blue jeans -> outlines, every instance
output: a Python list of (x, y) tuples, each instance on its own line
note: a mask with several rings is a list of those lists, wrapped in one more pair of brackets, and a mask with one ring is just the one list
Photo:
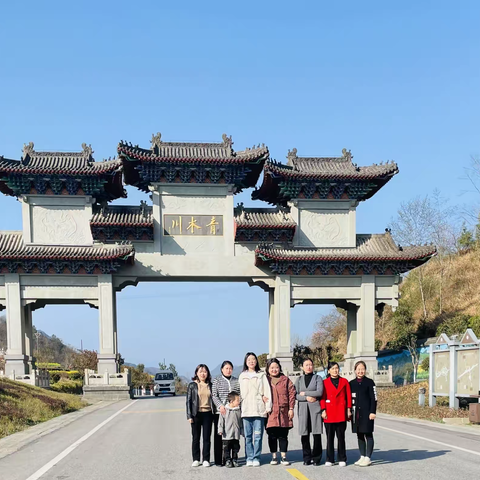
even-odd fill
[(256, 460), (260, 461), (260, 457), (262, 449), (262, 444), (264, 425), (265, 418), (260, 417), (245, 417), (243, 420), (245, 440), (246, 461), (251, 461)]

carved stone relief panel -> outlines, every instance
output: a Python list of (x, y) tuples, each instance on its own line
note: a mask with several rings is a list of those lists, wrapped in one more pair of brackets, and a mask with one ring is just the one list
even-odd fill
[(37, 205), (32, 207), (31, 224), (33, 243), (48, 245), (89, 245), (93, 243), (89, 222), (84, 207), (66, 206), (39, 206)]
[(309, 247), (349, 247), (349, 217), (348, 213), (340, 213), (328, 211), (317, 210), (301, 210), (299, 217), (299, 242), (300, 246)]

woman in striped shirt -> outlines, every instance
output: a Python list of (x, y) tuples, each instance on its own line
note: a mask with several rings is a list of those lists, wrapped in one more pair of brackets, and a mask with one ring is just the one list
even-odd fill
[(212, 399), (216, 407), (216, 414), (214, 417), (214, 455), (215, 465), (220, 466), (224, 465), (222, 441), (222, 437), (218, 433), (219, 415), (225, 415), (226, 411), (225, 408), (227, 401), (227, 397), (230, 392), (235, 392), (240, 394), (240, 388), (238, 379), (232, 375), (233, 369), (233, 364), (227, 360), (221, 364), (221, 374), (214, 378), (212, 384)]

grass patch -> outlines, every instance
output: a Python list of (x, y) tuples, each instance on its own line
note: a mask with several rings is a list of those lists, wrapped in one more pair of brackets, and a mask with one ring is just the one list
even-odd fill
[(25, 429), (28, 427), (44, 422), (60, 415), (78, 410), (88, 405), (79, 396), (75, 395), (54, 392), (3, 378), (0, 378), (0, 438)]
[[(468, 418), (469, 414), (468, 409), (460, 409), (456, 410), (448, 407), (448, 398), (446, 406), (439, 403), (444, 403), (444, 399), (431, 409), (428, 405), (428, 382), (420, 382), (415, 384), (394, 388), (377, 388), (378, 402), (378, 412), (405, 417), (423, 419), (438, 422), (442, 422), (442, 418)], [(418, 404), (418, 390), (422, 387), (426, 389), (426, 406), (421, 408)]]

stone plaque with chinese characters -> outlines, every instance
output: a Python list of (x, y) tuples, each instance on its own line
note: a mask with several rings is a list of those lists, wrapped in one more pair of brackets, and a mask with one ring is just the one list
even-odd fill
[(165, 214), (163, 218), (164, 222), (164, 235), (171, 236), (175, 235), (194, 236), (223, 236), (223, 215), (177, 215)]

